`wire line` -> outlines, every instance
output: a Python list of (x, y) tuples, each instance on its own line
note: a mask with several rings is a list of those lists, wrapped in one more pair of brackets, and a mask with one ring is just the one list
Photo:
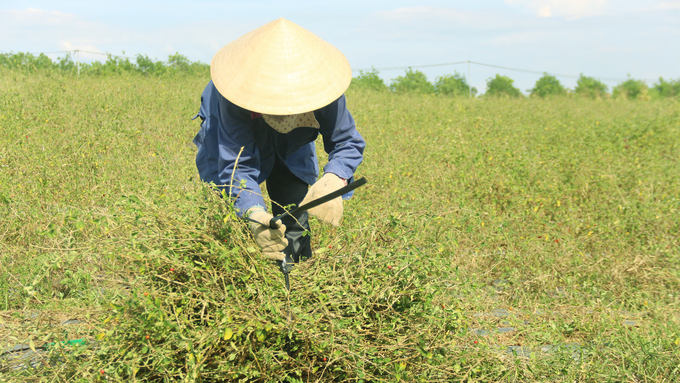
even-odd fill
[[(518, 72), (534, 74), (548, 74), (557, 77), (561, 77), (578, 79), (582, 75), (565, 74), (531, 70), (516, 68), (502, 66), (491, 64), (482, 63), (474, 61), (457, 61), (459, 62), (443, 63), (439, 64), (419, 65), (409, 66), (389, 67), (365, 69), (353, 69), (352, 72), (369, 72), (373, 70), (381, 71), (413, 69), (434, 67), (455, 65), (464, 64), (472, 64)], [(599, 80), (606, 81), (625, 81), (629, 78), (601, 77), (595, 77)], [(654, 81), (652, 80), (643, 80), (646, 81)]]
[(116, 55), (105, 53), (88, 51), (80, 50), (71, 50), (69, 51), (60, 51), (42, 52), (28, 53), (26, 54), (37, 55), (44, 54), (65, 53), (76, 53), (80, 52), (81, 53), (96, 54), (105, 56), (109, 56), (119, 58), (127, 58), (129, 59), (134, 57)]

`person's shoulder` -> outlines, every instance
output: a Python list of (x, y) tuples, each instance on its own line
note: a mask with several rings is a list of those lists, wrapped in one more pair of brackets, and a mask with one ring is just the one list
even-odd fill
[(346, 107), (346, 101), (345, 96), (343, 93), (341, 96), (325, 106), (314, 111), (314, 113), (325, 114), (330, 112), (334, 112), (336, 113), (340, 110), (344, 110)]
[(209, 102), (214, 99), (216, 100), (219, 95), (219, 93), (213, 83), (211, 79), (204, 89), (202, 93), (202, 98), (203, 102)]

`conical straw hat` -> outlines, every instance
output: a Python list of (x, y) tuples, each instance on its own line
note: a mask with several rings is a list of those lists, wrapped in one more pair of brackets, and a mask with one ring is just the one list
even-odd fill
[(318, 109), (329, 104), (341, 96), (350, 84), (351, 78), (351, 68), (345, 56), (336, 48), (305, 29), (283, 18), (274, 21), (254, 30), (225, 46), (213, 57), (211, 64), (211, 76), (214, 84), (221, 95), (240, 107), (255, 112), (274, 115), (284, 115), (304, 113)]

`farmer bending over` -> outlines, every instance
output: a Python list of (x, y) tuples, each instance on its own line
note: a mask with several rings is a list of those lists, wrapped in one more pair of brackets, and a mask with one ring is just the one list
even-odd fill
[[(201, 179), (205, 182), (211, 182), (231, 193), (239, 217), (245, 217), (263, 224), (249, 223), (255, 239), (268, 259), (281, 260), (288, 254), (297, 262), (311, 257), (310, 236), (302, 234), (309, 228), (307, 212), (283, 218), (279, 229), (269, 229), (268, 224), (273, 215), (268, 212), (259, 185), (265, 181), (275, 216), (285, 212), (282, 206), (300, 205), (334, 191), (346, 185), (362, 161), (365, 142), (356, 129), (354, 121), (346, 106), (344, 92), (351, 82), (351, 71), (348, 61), (341, 52), (312, 33), (289, 21), (281, 18), (248, 33), (222, 48), (211, 61), (211, 80), (202, 94), (200, 111), (197, 116), (202, 119), (201, 128), (194, 141), (198, 148), (196, 163)], [(308, 211), (323, 222), (339, 226), (343, 212), (342, 199), (339, 197)], [(319, 172), (314, 141), (320, 133), (329, 162), (324, 166), (324, 175), (317, 181)], [(350, 192), (342, 198), (352, 197)]]

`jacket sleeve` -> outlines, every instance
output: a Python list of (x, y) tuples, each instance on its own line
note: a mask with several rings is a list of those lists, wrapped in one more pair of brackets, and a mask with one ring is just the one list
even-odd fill
[(260, 173), (260, 157), (255, 139), (254, 121), (250, 117), (250, 113), (220, 96), (219, 101), (219, 128), (217, 133), (218, 151), (219, 155), (217, 163), (218, 175), (220, 183), (227, 193), (235, 200), (234, 204), (237, 214), (240, 218), (246, 210), (253, 206), (258, 205), (266, 209), (266, 205), (258, 181)]
[(332, 173), (344, 179), (350, 180), (361, 162), (363, 161), (363, 153), (365, 146), (365, 141), (356, 129), (355, 122), (346, 107), (346, 100), (344, 95), (337, 100), (325, 107), (315, 111), (315, 116), (319, 122), (320, 126), (320, 132), (323, 138), (324, 148), (329, 157), (329, 161), (324, 168), (324, 173)]

